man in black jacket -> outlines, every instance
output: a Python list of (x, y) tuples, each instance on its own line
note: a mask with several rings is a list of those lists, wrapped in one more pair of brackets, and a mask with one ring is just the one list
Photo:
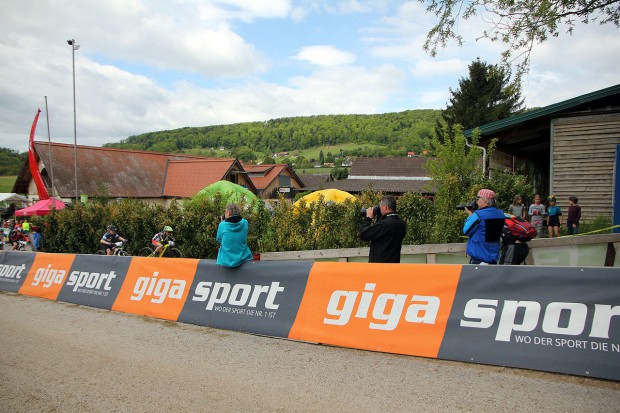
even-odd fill
[(369, 263), (399, 263), (402, 243), (406, 233), (406, 223), (400, 218), (396, 212), (396, 201), (394, 197), (390, 196), (384, 196), (381, 201), (380, 206), (380, 216), (373, 225), (374, 212), (372, 208), (366, 208), (366, 216), (361, 224), (360, 235), (362, 241), (371, 241), (369, 259)]

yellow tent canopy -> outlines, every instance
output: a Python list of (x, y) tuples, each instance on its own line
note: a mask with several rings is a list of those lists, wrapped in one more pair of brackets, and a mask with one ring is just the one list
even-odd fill
[(321, 195), (326, 203), (332, 202), (337, 203), (341, 203), (348, 199), (355, 200), (354, 196), (348, 192), (336, 189), (327, 189), (323, 190), (316, 191), (304, 196), (294, 203), (294, 207), (298, 207), (302, 200), (308, 205), (319, 200)]

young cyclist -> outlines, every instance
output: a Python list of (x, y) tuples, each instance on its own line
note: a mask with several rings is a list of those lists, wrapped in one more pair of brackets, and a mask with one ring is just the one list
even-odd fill
[(117, 228), (113, 225), (108, 225), (107, 230), (101, 238), (100, 242), (107, 255), (113, 255), (114, 249), (122, 244), (122, 242), (127, 242), (127, 240), (121, 237), (117, 233)]
[(152, 239), (152, 245), (155, 247), (153, 255), (158, 256), (160, 252), (164, 247), (166, 243), (171, 247), (174, 246), (174, 240), (171, 234), (174, 230), (169, 226), (165, 226), (162, 231), (154, 235)]
[(27, 245), (29, 241), (29, 239), (25, 236), (20, 227), (18, 227), (13, 230), (10, 236), (10, 240), (12, 244), (13, 248), (14, 252), (15, 251), (19, 250), (20, 246), (20, 244), (23, 246)]

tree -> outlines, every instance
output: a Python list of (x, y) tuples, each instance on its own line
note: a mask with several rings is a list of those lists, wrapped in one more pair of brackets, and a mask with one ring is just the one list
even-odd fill
[[(462, 227), (466, 215), (455, 210), (456, 205), (472, 199), (477, 185), (484, 181), (482, 173), (480, 159), (482, 152), (476, 146), (469, 148), (460, 127), (456, 125), (451, 133), (455, 138), (441, 143), (437, 137), (431, 140), (429, 148), (432, 156), (427, 161), (424, 166), (432, 180), (432, 189), (435, 193), (435, 219), (432, 230), (431, 243), (444, 243), (457, 242), (462, 234)], [(475, 146), (478, 141), (479, 130), (475, 130), (471, 141)], [(492, 143), (489, 152), (491, 152), (493, 144)]]
[(349, 173), (348, 168), (344, 167), (336, 167), (331, 170), (331, 173), (335, 180), (347, 179)]
[(450, 0), (418, 0), (427, 5), (427, 12), (435, 14), (440, 20), (428, 33), (424, 48), (432, 57), (436, 56), (438, 47), (445, 47), (449, 40), (455, 40), (460, 47), (464, 42), (463, 37), (458, 32), (458, 27), (461, 20), (466, 20), (481, 14), (488, 22), (488, 26), (478, 38), (484, 38), (505, 43), (506, 47), (502, 54), (502, 66), (507, 67), (516, 60), (523, 59), (517, 65), (516, 77), (520, 78), (528, 69), (530, 61), (530, 54), (535, 44), (543, 43), (550, 37), (559, 37), (562, 24), (567, 27), (567, 31), (571, 36), (578, 21), (585, 24), (596, 21), (602, 24), (613, 24), (620, 28), (620, 0)]
[[(451, 96), (447, 107), (442, 113), (442, 117), (447, 127), (448, 134), (452, 131), (454, 125), (459, 124), (465, 129), (470, 129), (514, 115), (523, 110), (523, 100), (521, 96), (521, 88), (519, 79), (511, 80), (510, 72), (506, 68), (488, 64), (477, 59), (469, 65), (469, 77), (459, 79), (459, 89), (455, 90), (450, 89)], [(438, 122), (435, 132), (442, 142), (445, 138), (442, 127)]]

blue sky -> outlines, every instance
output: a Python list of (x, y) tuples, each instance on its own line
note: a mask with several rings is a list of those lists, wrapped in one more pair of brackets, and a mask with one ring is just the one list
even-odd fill
[[(78, 144), (97, 146), (145, 132), (169, 129), (322, 114), (383, 113), (415, 109), (444, 109), (451, 89), (458, 87), (458, 79), (467, 76), (467, 65), (477, 58), (497, 64), (503, 45), (475, 40), (484, 24), (480, 19), (459, 24), (459, 31), (467, 39), (463, 48), (452, 44), (433, 59), (421, 49), (427, 32), (435, 21), (419, 1), (361, 0), (206, 0), (202, 1), (90, 0), (43, 0), (35, 2), (7, 2), (0, 17), (0, 51), (4, 59), (0, 69), (0, 146), (25, 151), (31, 124), (38, 107), (44, 110), (44, 96), (48, 96), (51, 139), (56, 142), (73, 143), (72, 50), (65, 40), (75, 38), (80, 47), (75, 53)], [(563, 35), (535, 48), (530, 71), (522, 86), (527, 107), (547, 105), (619, 83), (620, 44), (615, 26), (578, 25), (573, 36)], [(37, 129), (36, 139), (47, 141), (47, 125), (43, 115)]]

